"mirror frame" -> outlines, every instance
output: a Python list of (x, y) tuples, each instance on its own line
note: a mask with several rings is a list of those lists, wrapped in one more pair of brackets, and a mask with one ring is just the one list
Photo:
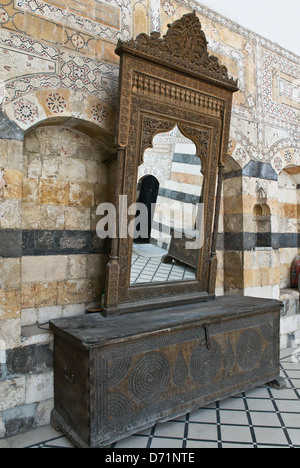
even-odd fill
[[(152, 146), (154, 136), (171, 130), (177, 125), (181, 133), (196, 145), (197, 156), (201, 158), (204, 181), (203, 201), (204, 205), (204, 244), (200, 252), (196, 279), (164, 283), (155, 283), (136, 285), (130, 285), (130, 277), (133, 240), (119, 231), (117, 238), (112, 240), (111, 254), (107, 267), (105, 300), (103, 312), (106, 316), (152, 309), (163, 307), (212, 300), (215, 296), (215, 289), (217, 268), (216, 249), (223, 169), (228, 147), (230, 121), (233, 92), (238, 90), (236, 81), (228, 75), (226, 67), (220, 65), (217, 58), (208, 54), (206, 38), (196, 12), (184, 16), (179, 20), (168, 26), (167, 34), (162, 39), (156, 31), (150, 35), (141, 34), (134, 40), (126, 42), (119, 41), (116, 52), (120, 57), (119, 108), (116, 136), (116, 142), (118, 155), (115, 204), (117, 215), (117, 227), (121, 219), (126, 229), (132, 218), (127, 217), (127, 208), (136, 201), (136, 192), (138, 168), (143, 161), (143, 156), (146, 149)], [(120, 195), (127, 196), (127, 207), (119, 206)]]

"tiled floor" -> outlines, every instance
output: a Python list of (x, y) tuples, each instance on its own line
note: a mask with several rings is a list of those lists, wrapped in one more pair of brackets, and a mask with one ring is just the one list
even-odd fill
[[(161, 424), (158, 424), (147, 430), (113, 444), (111, 448), (167, 448), (185, 448), (189, 449), (204, 448), (300, 448), (300, 350), (290, 349), (281, 352), (281, 375), (286, 380), (287, 388), (283, 390), (278, 390), (265, 386), (257, 388), (236, 396), (195, 411), (175, 420)], [(0, 440), (0, 448), (51, 448), (72, 447), (71, 443), (60, 433), (56, 432), (51, 426), (45, 426), (22, 435)]]
[(195, 270), (183, 264), (173, 262), (172, 264), (165, 264), (161, 262), (161, 257), (146, 257), (133, 253), (132, 259), (131, 276), (131, 284), (139, 284), (152, 282), (152, 283), (172, 281), (195, 279)]

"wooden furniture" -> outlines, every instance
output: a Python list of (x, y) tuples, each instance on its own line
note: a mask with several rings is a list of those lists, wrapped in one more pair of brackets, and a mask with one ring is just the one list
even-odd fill
[(232, 95), (237, 89), (237, 83), (228, 76), (226, 68), (207, 52), (207, 42), (196, 14), (191, 13), (169, 26), (167, 33), (162, 39), (158, 33), (143, 34), (128, 42), (119, 42), (116, 52), (120, 57), (120, 98), (117, 128), (118, 160), (115, 210), (120, 213), (119, 224), (127, 226), (131, 218), (118, 197), (126, 195), (129, 205), (136, 201), (137, 174), (145, 149), (151, 147), (155, 134), (172, 130), (177, 125), (181, 133), (195, 144), (204, 177), (203, 200), (203, 243), (198, 251), (193, 253), (196, 259), (196, 279), (192, 280), (130, 286), (132, 239), (123, 235), (113, 239), (110, 258), (107, 268), (106, 292), (103, 315), (93, 314), (53, 321), (55, 365), (54, 370), (55, 399), (51, 422), (64, 432), (79, 447), (103, 446), (152, 425), (157, 421), (170, 419), (203, 405), (277, 379), (279, 375), (279, 335), (280, 301), (234, 296), (215, 298), (215, 288), (217, 267), (216, 248), (223, 171), (228, 145)]
[(227, 296), (208, 303), (160, 309), (155, 311), (138, 313), (106, 319), (97, 313), (72, 319), (53, 320), (51, 327), (55, 336), (55, 408), (52, 414), (52, 424), (65, 432), (77, 447), (92, 447), (103, 446), (150, 426), (159, 421), (167, 420), (186, 413), (195, 408), (235, 394), (276, 379), (279, 374), (279, 350), (278, 335), (280, 316), (278, 302), (253, 298)]
[(174, 260), (181, 262), (193, 268), (197, 268), (198, 264), (199, 254), (199, 249), (186, 249), (185, 247), (187, 242), (197, 242), (197, 232), (190, 230), (190, 233), (186, 230), (183, 232), (177, 233), (177, 236), (175, 230), (173, 230), (169, 247), (168, 254), (163, 257), (162, 260), (163, 263), (170, 263)]
[[(177, 126), (182, 134), (196, 145), (197, 155), (201, 160), (201, 172), (204, 177), (202, 196), (204, 207), (204, 244), (199, 252), (196, 279), (191, 281), (132, 286), (130, 282), (132, 243), (130, 237), (123, 236), (113, 239), (110, 259), (107, 269), (106, 298), (104, 307), (106, 316), (148, 309), (163, 305), (186, 303), (187, 300), (197, 302), (214, 297), (217, 265), (216, 248), (223, 168), (228, 146), (232, 99), (232, 94), (238, 90), (236, 81), (228, 75), (226, 67), (220, 65), (217, 58), (209, 55), (207, 48), (207, 41), (196, 12), (184, 16), (169, 26), (166, 35), (161, 38), (159, 34), (155, 32), (150, 35), (141, 34), (134, 40), (118, 43), (116, 53), (120, 56), (119, 109), (117, 124), (118, 163), (116, 191), (116, 206), (121, 213), (118, 224), (127, 226), (134, 217), (127, 216), (126, 208), (136, 201), (136, 194), (138, 167), (142, 163), (145, 149), (152, 147), (154, 135), (172, 130)], [(127, 206), (119, 205), (119, 198), (122, 194), (127, 196)]]

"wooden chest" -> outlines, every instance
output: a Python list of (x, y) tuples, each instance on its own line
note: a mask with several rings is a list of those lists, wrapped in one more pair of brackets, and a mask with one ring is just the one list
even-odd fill
[(207, 303), (195, 304), (107, 318), (95, 314), (51, 321), (51, 328), (54, 332), (55, 356), (54, 378), (55, 386), (55, 400), (51, 423), (61, 430), (79, 447), (96, 447), (105, 446), (117, 440), (151, 426), (156, 422), (171, 419), (214, 401), (220, 400), (275, 379), (279, 376), (279, 339), (280, 301), (233, 296), (226, 296)]

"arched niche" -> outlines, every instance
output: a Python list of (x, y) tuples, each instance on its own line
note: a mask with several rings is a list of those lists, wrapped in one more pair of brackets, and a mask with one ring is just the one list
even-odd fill
[(253, 208), (253, 221), (255, 226), (254, 231), (256, 235), (256, 240), (255, 247), (259, 248), (272, 247), (272, 235), (271, 216), (271, 212), (270, 208), (267, 203), (261, 202), (256, 204)]

